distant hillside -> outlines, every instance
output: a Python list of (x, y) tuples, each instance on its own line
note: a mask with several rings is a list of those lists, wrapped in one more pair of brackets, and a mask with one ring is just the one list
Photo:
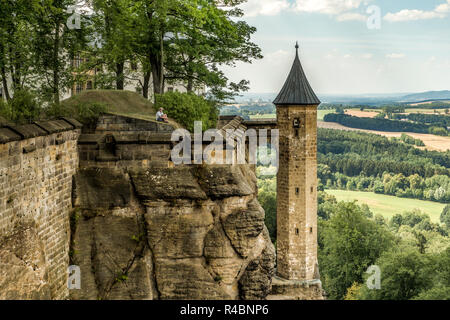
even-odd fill
[(441, 100), (450, 99), (450, 91), (448, 90), (444, 90), (442, 91), (431, 91), (420, 93), (411, 94), (404, 96), (399, 100), (402, 102), (418, 102), (430, 100)]

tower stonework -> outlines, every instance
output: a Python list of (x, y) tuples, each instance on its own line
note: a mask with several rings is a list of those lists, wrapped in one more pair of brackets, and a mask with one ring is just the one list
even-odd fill
[[(280, 154), (277, 186), (277, 274), (283, 278), (291, 280), (315, 280), (314, 274), (317, 258), (317, 127), (317, 105), (301, 105), (277, 106), (278, 127), (280, 134), (279, 148)], [(293, 121), (299, 121), (299, 128), (294, 128)]]
[(277, 178), (277, 273), (273, 283), (272, 299), (323, 299), (317, 261), (317, 108), (320, 102), (309, 84), (300, 62), (297, 43), (297, 51), (294, 63), (285, 84), (274, 102), (277, 110), (277, 126), (279, 130), (279, 168)]

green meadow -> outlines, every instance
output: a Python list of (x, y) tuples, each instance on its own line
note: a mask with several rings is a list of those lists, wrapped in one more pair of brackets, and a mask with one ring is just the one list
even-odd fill
[(384, 217), (390, 219), (393, 215), (407, 211), (411, 211), (415, 209), (419, 209), (423, 212), (428, 214), (433, 222), (439, 222), (440, 215), (446, 205), (440, 203), (428, 201), (413, 199), (377, 194), (369, 192), (338, 190), (326, 190), (327, 193), (336, 197), (338, 201), (352, 201), (356, 200), (360, 204), (367, 204), (374, 214), (380, 214)]

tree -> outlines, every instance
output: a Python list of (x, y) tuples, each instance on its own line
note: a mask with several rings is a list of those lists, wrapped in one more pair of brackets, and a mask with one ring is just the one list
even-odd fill
[[(32, 71), (32, 19), (31, 14), (36, 1), (27, 1), (21, 0), (15, 1), (9, 0), (5, 0), (1, 2), (0, 21), (0, 75), (5, 96), (8, 101), (12, 98), (15, 92), (24, 89)], [(10, 77), (12, 92), (9, 91), (8, 80)]]
[(234, 66), (237, 61), (250, 62), (254, 59), (262, 58), (260, 48), (250, 41), (250, 37), (257, 30), (243, 21), (235, 21), (244, 14), (236, 6), (247, 0), (238, 0), (224, 1), (218, 5), (216, 1), (206, 0), (200, 1), (201, 7), (193, 14), (185, 18), (180, 25), (180, 33), (174, 33), (170, 40), (171, 44), (168, 48), (167, 55), (167, 80), (180, 80), (186, 82), (188, 91), (192, 91), (197, 86), (205, 85), (209, 87), (215, 98), (222, 101), (232, 97), (236, 92), (247, 89), (248, 82), (244, 80), (238, 83), (229, 83), (223, 72), (219, 70), (220, 65)]
[(322, 243), (319, 250), (319, 264), (324, 285), (325, 290), (329, 295), (331, 299), (343, 299), (348, 289), (354, 282), (362, 283), (364, 273), (370, 265), (374, 264), (381, 254), (391, 245), (393, 238), (383, 226), (378, 225), (373, 221), (367, 218), (362, 209), (354, 203), (347, 203), (341, 202), (335, 206), (334, 213), (328, 221), (322, 221), (319, 233), (319, 237)]
[(258, 192), (258, 200), (265, 211), (265, 223), (268, 229), (272, 242), (276, 241), (277, 234), (276, 215), (277, 202), (276, 193), (268, 191), (262, 190)]
[(242, 15), (242, 10), (235, 8), (245, 0), (230, 0), (224, 1), (204, 0), (190, 1), (171, 0), (159, 1), (142, 0), (134, 2), (134, 11), (137, 17), (137, 38), (135, 44), (135, 51), (141, 61), (145, 61), (147, 66), (151, 69), (155, 94), (164, 93), (165, 82), (172, 82), (181, 81), (186, 84), (187, 92), (192, 92), (197, 86), (204, 85), (209, 87), (215, 99), (223, 100), (233, 95), (238, 91), (247, 89), (247, 82), (229, 83), (223, 72), (218, 69), (220, 65), (232, 65), (237, 61), (249, 62), (253, 59), (261, 58), (259, 47), (250, 41), (250, 36), (257, 30), (242, 21), (234, 21)]
[(408, 300), (414, 298), (422, 291), (430, 289), (433, 285), (432, 279), (433, 271), (432, 264), (428, 256), (420, 254), (416, 249), (401, 247), (402, 248), (392, 250), (385, 253), (376, 261), (376, 265), (380, 267), (381, 271), (381, 290), (371, 290), (366, 287), (362, 288), (358, 295), (358, 299), (369, 300)]
[(33, 49), (34, 53), (33, 62), (33, 68), (39, 79), (38, 83), (39, 89), (43, 96), (47, 99), (58, 105), (62, 91), (71, 86), (74, 80), (71, 70), (71, 66), (72, 58), (84, 48), (88, 42), (88, 38), (85, 33), (88, 23), (84, 17), (79, 29), (69, 29), (67, 23), (71, 14), (67, 8), (75, 6), (76, 0), (43, 0), (33, 2), (31, 18), (33, 23)]
[[(99, 45), (92, 48), (91, 56), (93, 57), (92, 62), (87, 65), (87, 69), (101, 66), (105, 66), (107, 72), (113, 72), (114, 76), (109, 77), (102, 74), (104, 86), (108, 87), (108, 81), (114, 82), (117, 90), (124, 90), (126, 77), (125, 72), (125, 62), (133, 59), (133, 47), (136, 35), (136, 19), (133, 10), (133, 1), (127, 0), (96, 0), (93, 2), (95, 12), (94, 23)], [(103, 74), (103, 68), (99, 68)]]
[(444, 224), (449, 228), (450, 228), (450, 204), (449, 204), (445, 206), (440, 216), (440, 221)]

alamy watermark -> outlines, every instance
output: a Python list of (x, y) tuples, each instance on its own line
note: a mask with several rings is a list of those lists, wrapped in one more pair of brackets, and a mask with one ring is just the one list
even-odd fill
[(371, 265), (367, 270), (366, 273), (371, 274), (368, 278), (366, 282), (367, 288), (371, 290), (380, 290), (381, 288), (381, 270), (379, 266), (375, 265)]
[(81, 29), (81, 15), (75, 10), (77, 10), (77, 6), (69, 6), (67, 10), (67, 13), (72, 15), (67, 19), (66, 25), (69, 30), (76, 30)]
[(72, 266), (69, 266), (67, 271), (68, 273), (68, 279), (67, 286), (69, 290), (80, 290), (81, 288), (81, 272), (80, 267), (75, 265), (70, 265)]
[(381, 10), (380, 6), (372, 5), (367, 8), (366, 12), (371, 16), (368, 17), (367, 24), (367, 28), (370, 30), (377, 30), (381, 29)]
[[(172, 134), (172, 142), (177, 143), (173, 148), (171, 152), (171, 157), (172, 161), (175, 165), (188, 164), (219, 164), (236, 165), (245, 164), (269, 166), (278, 171), (279, 157), (279, 129), (274, 129), (270, 130), (270, 138), (267, 129), (261, 129), (259, 130), (251, 129), (244, 131), (240, 129), (230, 129), (224, 130), (212, 129), (202, 132), (202, 122), (198, 121), (194, 123), (194, 134), (192, 135), (188, 130), (182, 129), (175, 130)], [(278, 172), (272, 172), (269, 174), (275, 174)]]

